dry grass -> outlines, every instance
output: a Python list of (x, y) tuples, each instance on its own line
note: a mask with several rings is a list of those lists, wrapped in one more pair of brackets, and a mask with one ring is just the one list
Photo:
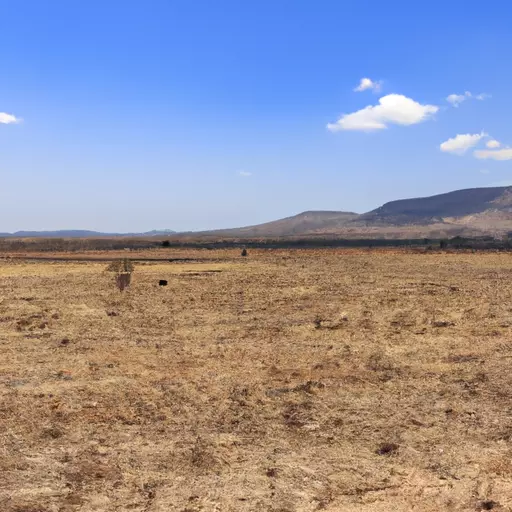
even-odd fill
[[(208, 251), (205, 263), (137, 263), (130, 289), (120, 294), (104, 263), (0, 261), (0, 508), (1, 512), (142, 511), (427, 511), (512, 510), (512, 372), (512, 258), (505, 254), (437, 255), (363, 251), (251, 251), (247, 259), (237, 251)], [(159, 278), (169, 280), (167, 288), (158, 287)]]

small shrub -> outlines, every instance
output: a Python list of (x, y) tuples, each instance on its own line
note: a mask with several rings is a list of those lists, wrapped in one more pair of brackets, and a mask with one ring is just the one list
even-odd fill
[(399, 446), (397, 444), (393, 443), (384, 443), (379, 446), (375, 452), (379, 455), (384, 455), (388, 456), (393, 454), (397, 452), (399, 450)]
[(500, 504), (492, 500), (484, 500), (477, 505), (477, 509), (480, 510), (492, 510), (498, 506)]
[(131, 273), (133, 272), (134, 268), (132, 261), (127, 258), (125, 259), (113, 261), (109, 264), (106, 270), (110, 272), (114, 272), (117, 274), (116, 279), (116, 284), (120, 291), (122, 291), (130, 285), (131, 281)]
[(248, 253), (247, 252), (246, 248), (244, 248), (241, 253), (242, 258), (243, 257), (246, 257)]

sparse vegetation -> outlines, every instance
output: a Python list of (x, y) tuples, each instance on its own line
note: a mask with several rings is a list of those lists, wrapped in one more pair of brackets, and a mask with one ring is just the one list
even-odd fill
[(41, 238), (23, 239), (0, 238), (0, 255), (8, 255), (19, 252), (45, 258), (51, 257), (52, 252), (74, 255), (84, 251), (91, 252), (102, 252), (104, 256), (109, 254), (103, 251), (116, 252), (122, 250), (141, 251), (155, 249), (206, 249), (210, 250), (239, 248), (242, 240), (247, 249), (280, 249), (381, 248), (404, 248), (428, 250), (450, 249), (452, 251), (469, 251), (473, 250), (484, 251), (512, 251), (512, 239), (508, 236), (495, 238), (489, 236), (441, 238), (417, 238), (413, 232), (409, 238), (383, 238), (377, 234), (371, 238), (343, 238), (333, 235), (321, 235), (250, 238), (239, 239), (227, 237), (222, 239), (204, 236), (178, 236), (162, 242), (149, 238), (134, 238), (96, 239), (92, 238), (78, 239), (45, 239)]
[[(230, 250), (201, 251), (174, 249), (171, 263), (166, 248), (129, 254), (138, 267), (131, 293), (121, 297), (113, 286), (104, 261), (66, 261), (0, 260), (0, 511), (208, 511), (325, 510), (330, 512), (511, 510), (512, 502), (510, 397), (512, 344), (510, 258), (508, 254), (362, 249), (283, 251), (251, 250), (251, 258), (241, 262), (239, 246)], [(172, 295), (157, 285), (162, 278), (172, 284)]]
[(134, 270), (134, 265), (132, 261), (127, 258), (123, 258), (125, 259), (117, 260), (113, 261), (108, 265), (106, 270), (110, 272), (114, 272), (117, 274), (131, 274)]
[(106, 270), (110, 272), (116, 273), (116, 285), (120, 291), (123, 291), (130, 286), (131, 282), (131, 275), (134, 269), (134, 266), (131, 260), (124, 258), (124, 259), (112, 261), (108, 266)]

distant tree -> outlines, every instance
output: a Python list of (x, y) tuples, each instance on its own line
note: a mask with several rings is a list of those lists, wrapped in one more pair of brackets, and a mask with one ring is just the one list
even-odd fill
[(455, 248), (458, 249), (463, 248), (466, 244), (466, 246), (471, 247), (471, 240), (464, 239), (463, 237), (459, 236), (455, 236), (450, 239), (450, 245)]
[(445, 240), (441, 240), (439, 244), (441, 249), (446, 249), (447, 245), (447, 241)]
[(162, 247), (170, 247), (170, 241), (168, 240), (164, 240), (162, 243)]
[(241, 256), (244, 257), (246, 257), (248, 253), (247, 252), (246, 248), (243, 248), (242, 253), (241, 251)]

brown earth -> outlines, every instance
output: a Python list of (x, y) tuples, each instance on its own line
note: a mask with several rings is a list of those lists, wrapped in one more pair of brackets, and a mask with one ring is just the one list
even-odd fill
[[(120, 293), (104, 262), (39, 262), (0, 259), (0, 508), (1, 512), (144, 511), (404, 511), (512, 510), (512, 409), (510, 405), (512, 342), (512, 258), (506, 254), (423, 254), (400, 251), (325, 250), (319, 251), (250, 251), (246, 259), (236, 251), (197, 251), (191, 262), (148, 262), (136, 264), (130, 290)], [(189, 257), (193, 251), (161, 251), (164, 256)], [(158, 287), (160, 278), (168, 281), (168, 287)]]

